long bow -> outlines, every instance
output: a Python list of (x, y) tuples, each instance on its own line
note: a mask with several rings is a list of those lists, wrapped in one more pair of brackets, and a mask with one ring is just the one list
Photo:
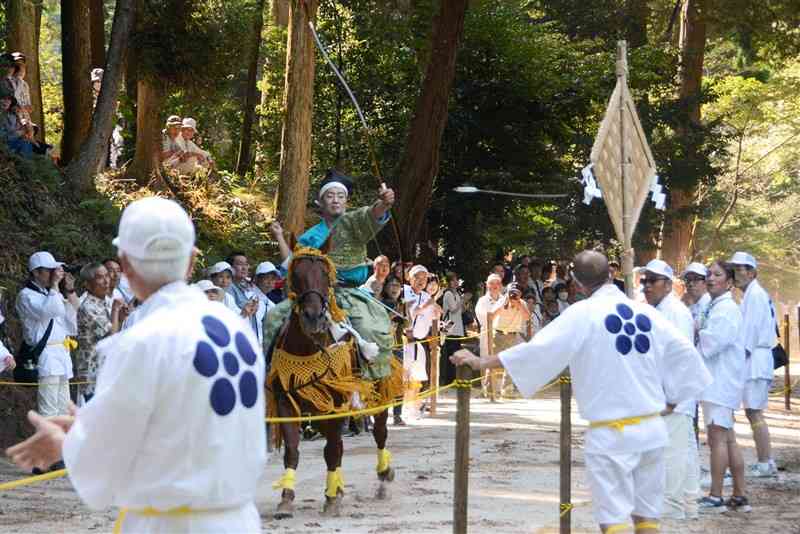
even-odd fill
[[(385, 183), (376, 156), (370, 130), (360, 105), (345, 78), (329, 56), (318, 34), (312, 21), (308, 20), (308, 25), (317, 47), (320, 51), (327, 64), (333, 71), (345, 90), (353, 104), (363, 128), (373, 169), (378, 182), (379, 187), (384, 187)], [(401, 264), (402, 262), (402, 243), (393, 210), (392, 210), (392, 225), (397, 242)]]

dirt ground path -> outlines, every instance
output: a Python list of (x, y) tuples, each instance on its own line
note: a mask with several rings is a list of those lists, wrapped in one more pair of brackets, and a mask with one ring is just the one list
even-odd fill
[[(371, 436), (345, 437), (344, 474), (347, 489), (341, 518), (332, 519), (321, 517), (324, 478), (323, 441), (302, 442), (301, 463), (297, 475), (297, 513), (293, 519), (277, 521), (271, 516), (280, 497), (270, 486), (282, 473), (281, 455), (273, 455), (261, 481), (257, 504), (263, 519), (264, 532), (405, 533), (450, 532), (455, 398), (446, 394), (440, 403), (439, 413), (407, 427), (390, 427), (389, 447), (393, 454), (397, 475), (388, 501), (376, 501), (375, 450)], [(470, 532), (545, 534), (558, 532), (558, 438), (559, 400), (552, 394), (532, 400), (513, 400), (495, 404), (473, 398), (470, 477)], [(748, 489), (755, 511), (750, 514), (731, 513), (684, 523), (665, 522), (663, 531), (672, 533), (737, 534), (766, 533), (775, 534), (800, 533), (800, 409), (787, 414), (775, 397), (769, 419), (779, 465), (783, 468), (778, 478), (753, 482)], [(115, 511), (92, 512), (85, 507), (64, 478), (0, 494), (0, 533), (110, 532), (116, 515)], [(573, 404), (573, 504), (573, 533), (597, 532), (591, 514), (582, 451), (584, 422), (578, 417)], [(747, 462), (752, 462), (755, 454), (747, 425), (736, 426)], [(0, 464), (0, 482), (16, 479), (26, 475), (4, 460)], [(702, 463), (707, 464), (708, 453), (704, 451)]]

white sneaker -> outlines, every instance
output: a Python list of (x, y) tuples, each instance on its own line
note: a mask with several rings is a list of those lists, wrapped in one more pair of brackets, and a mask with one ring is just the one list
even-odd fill
[(756, 463), (749, 466), (748, 467), (745, 474), (747, 478), (768, 478), (777, 476), (777, 470), (773, 466), (768, 463)]

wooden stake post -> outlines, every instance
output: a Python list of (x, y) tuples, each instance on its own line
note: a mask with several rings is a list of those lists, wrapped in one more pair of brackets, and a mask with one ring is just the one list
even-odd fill
[(431, 359), (430, 364), (431, 374), (428, 387), (437, 391), (430, 397), (430, 413), (433, 417), (437, 413), (438, 393), (440, 369), (440, 346), (438, 337), (440, 333), (438, 321), (434, 321), (431, 331), (430, 337), (435, 339), (429, 340), (429, 354)]
[[(784, 378), (785, 388), (784, 392), (785, 398), (785, 410), (791, 410), (791, 383), (790, 362), (791, 358), (790, 341), (790, 317), (789, 313), (785, 313), (784, 318), (783, 341), (787, 359), (784, 371)], [(798, 308), (798, 315), (800, 320), (800, 308)]]
[[(467, 512), (468, 500), (469, 470), (470, 410), (470, 404), (471, 388), (463, 387), (457, 387), (457, 394), (456, 434), (455, 447), (454, 501), (453, 512), (453, 534), (467, 534), (468, 516)], [(469, 366), (461, 365), (456, 368), (456, 381), (469, 381), (473, 377)]]
[(560, 520), (559, 530), (560, 534), (570, 534), (571, 530), (571, 399), (572, 391), (569, 370), (567, 369), (561, 374), (560, 395), (561, 414), (560, 429)]

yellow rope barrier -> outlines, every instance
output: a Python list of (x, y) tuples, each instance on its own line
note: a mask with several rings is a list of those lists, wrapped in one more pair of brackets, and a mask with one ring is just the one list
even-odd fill
[[(12, 386), (33, 387), (37, 387), (40, 385), (37, 383), (22, 382), (6, 381), (0, 381), (0, 386)], [(84, 385), (93, 384), (96, 382), (90, 381), (80, 381), (76, 382), (69, 382), (69, 386), (76, 385)], [(56, 383), (52, 385), (57, 385)]]
[(27, 485), (63, 477), (67, 474), (66, 469), (57, 470), (40, 475), (38, 475), (0, 484), (0, 491), (4, 491)]

